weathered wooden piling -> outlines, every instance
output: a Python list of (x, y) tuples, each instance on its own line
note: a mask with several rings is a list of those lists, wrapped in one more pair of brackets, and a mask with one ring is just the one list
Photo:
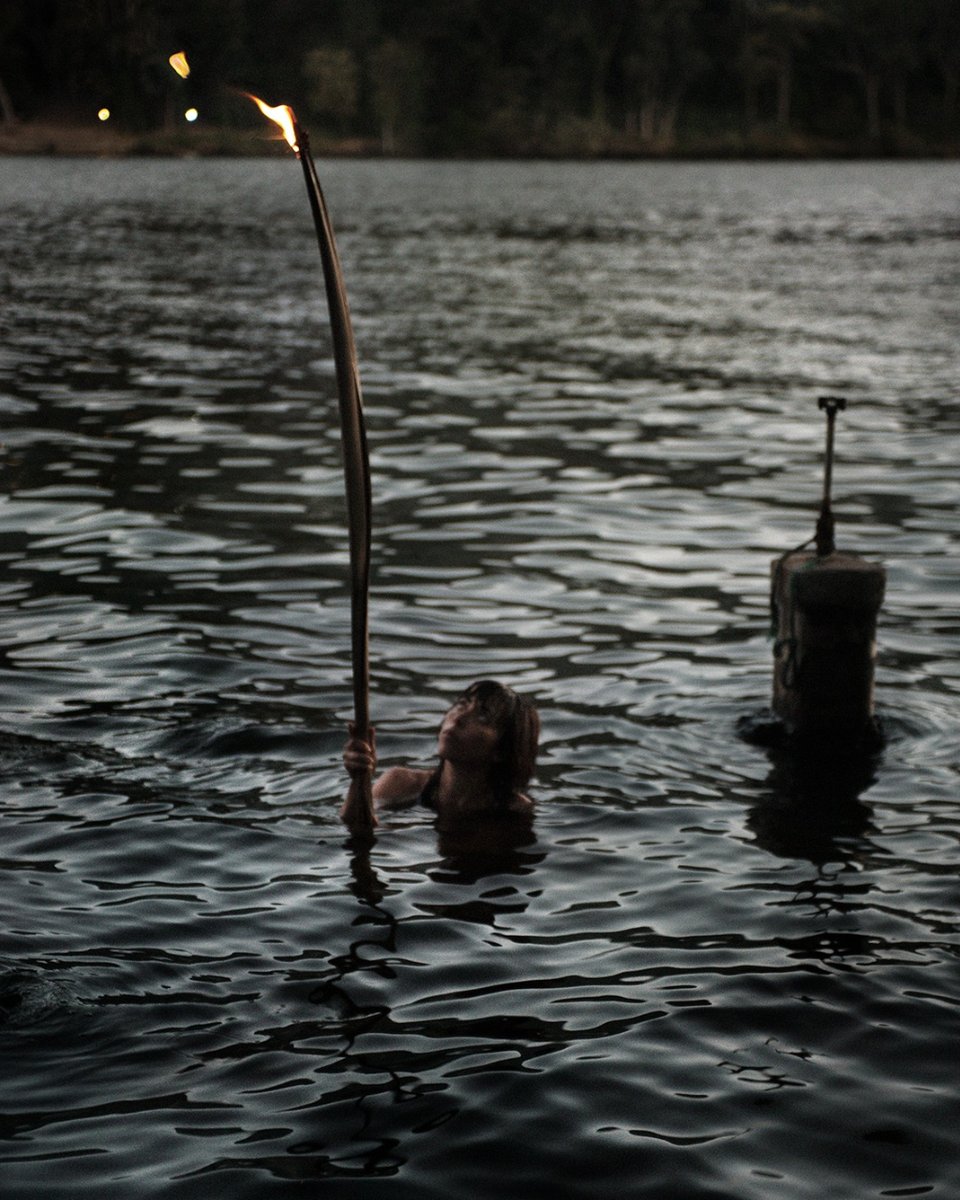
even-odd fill
[(877, 618), (885, 591), (885, 571), (882, 565), (836, 549), (830, 500), (835, 415), (845, 408), (845, 401), (836, 397), (821, 397), (819, 405), (827, 414), (827, 443), (824, 495), (817, 527), (815, 550), (798, 549), (773, 561), (771, 596), (775, 642), (774, 653), (773, 710), (790, 735), (805, 741), (854, 746), (875, 735), (874, 690)]

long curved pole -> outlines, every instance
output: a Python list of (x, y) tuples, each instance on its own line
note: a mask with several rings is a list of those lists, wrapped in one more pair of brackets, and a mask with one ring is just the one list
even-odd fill
[[(365, 741), (370, 741), (369, 692), (369, 637), (368, 604), (371, 537), (371, 484), (358, 364), (349, 306), (332, 224), (310, 150), (306, 132), (294, 121), (297, 151), (303, 170), (317, 235), (330, 317), (339, 402), (349, 536), (354, 720), (353, 735)], [(376, 823), (373, 806), (371, 774), (352, 774), (344, 818), (355, 833), (371, 830)]]

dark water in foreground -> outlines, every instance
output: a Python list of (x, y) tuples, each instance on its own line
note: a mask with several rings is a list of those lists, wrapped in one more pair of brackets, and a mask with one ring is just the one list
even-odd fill
[[(0, 558), (0, 1193), (2, 1197), (500, 1197), (620, 1195), (658, 1200), (807, 1200), (960, 1195), (956, 1050), (960, 1036), (957, 602), (960, 429), (960, 168), (956, 165), (659, 165), (321, 164), (350, 287), (364, 378), (374, 480), (373, 706), (383, 761), (427, 761), (445, 700), (474, 676), (496, 674), (537, 695), (545, 722), (535, 839), (494, 854), (438, 836), (425, 814), (391, 817), (368, 855), (348, 847), (336, 816), (349, 697), (343, 506), (330, 366), (312, 232), (295, 162), (73, 162), (0, 160)], [(822, 391), (846, 394), (835, 478), (840, 546), (884, 559), (890, 577), (879, 637), (878, 700), (889, 738), (882, 755), (839, 773), (805, 769), (737, 738), (737, 721), (763, 710), (769, 689), (768, 560), (811, 536), (819, 489)]]

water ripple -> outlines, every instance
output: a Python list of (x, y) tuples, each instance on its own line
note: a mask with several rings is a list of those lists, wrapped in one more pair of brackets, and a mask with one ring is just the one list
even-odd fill
[[(500, 842), (435, 828), (424, 811), (392, 814), (368, 851), (348, 842), (337, 819), (343, 730), (350, 713), (346, 533), (334, 377), (308, 212), (290, 162), (6, 160), (0, 187), (2, 491), (0, 498), (0, 807), (5, 924), (0, 940), (3, 1195), (38, 1194), (53, 1177), (78, 1196), (132, 1179), (143, 1197), (300, 1195), (329, 1179), (340, 1196), (414, 1196), (620, 1193), (690, 1199), (951, 1194), (957, 1190), (950, 1054), (958, 1034), (956, 596), (957, 166), (933, 164), (322, 163), (355, 315), (374, 479), (373, 705), (382, 762), (431, 762), (442, 705), (470, 677), (499, 674), (535, 694), (544, 718), (535, 828)], [(828, 389), (850, 398), (838, 431), (834, 492), (841, 544), (887, 562), (876, 693), (886, 744), (862, 762), (805, 763), (737, 736), (745, 721), (764, 721), (770, 691), (770, 560), (811, 535), (820, 493), (822, 430), (814, 399)]]

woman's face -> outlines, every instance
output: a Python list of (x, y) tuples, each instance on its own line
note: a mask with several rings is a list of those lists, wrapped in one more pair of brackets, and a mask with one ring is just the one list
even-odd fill
[(499, 761), (498, 747), (500, 740), (500, 731), (491, 715), (475, 697), (462, 697), (451, 708), (444, 717), (440, 730), (438, 742), (438, 754), (455, 765), (477, 766), (489, 766)]

